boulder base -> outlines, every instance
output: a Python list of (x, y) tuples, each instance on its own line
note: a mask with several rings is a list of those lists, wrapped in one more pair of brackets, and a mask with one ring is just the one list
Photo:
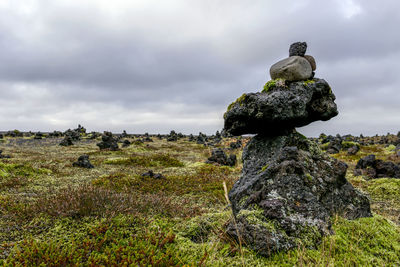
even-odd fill
[(345, 178), (347, 165), (322, 153), (316, 144), (293, 130), (288, 135), (272, 136), (257, 135), (248, 143), (243, 152), (243, 169), (241, 178), (235, 183), (229, 195), (236, 222), (229, 225), (227, 230), (229, 234), (236, 238), (238, 231), (245, 244), (264, 256), (270, 255), (272, 252), (294, 248), (301, 244), (311, 248), (316, 246), (324, 235), (332, 234), (330, 219), (337, 214), (349, 219), (371, 216), (369, 201), (367, 197), (355, 189)]

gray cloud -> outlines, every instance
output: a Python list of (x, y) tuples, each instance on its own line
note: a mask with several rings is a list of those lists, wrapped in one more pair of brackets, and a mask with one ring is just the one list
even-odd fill
[(400, 36), (396, 34), (400, 19), (396, 14), (400, 5), (396, 0), (374, 1), (339, 0), (323, 1), (312, 0), (290, 1), (241, 1), (237, 0), (201, 1), (111, 1), (101, 0), (73, 1), (69, 0), (47, 1), (32, 0), (19, 3), (11, 0), (3, 0), (0, 4), (0, 111), (3, 115), (0, 119), (1, 129), (42, 130), (67, 129), (81, 123), (89, 129), (138, 132), (167, 132), (172, 129), (188, 133), (201, 131), (211, 133), (223, 127), (222, 115), (227, 105), (244, 92), (258, 91), (269, 78), (269, 66), (287, 56), (290, 43), (297, 41), (308, 41), (308, 52), (317, 59), (317, 76), (327, 79), (337, 97), (340, 115), (328, 122), (317, 122), (301, 130), (310, 136), (323, 132), (332, 134), (339, 133), (368, 134), (396, 132), (400, 121), (399, 93), (400, 78), (397, 73), (400, 68)]

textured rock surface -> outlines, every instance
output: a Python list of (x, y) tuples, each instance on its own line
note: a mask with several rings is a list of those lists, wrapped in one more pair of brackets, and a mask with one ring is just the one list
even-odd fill
[(104, 132), (104, 134), (102, 136), (102, 142), (98, 143), (97, 145), (101, 150), (106, 149), (108, 149), (112, 151), (115, 151), (119, 149), (117, 141), (117, 139), (113, 137), (112, 133), (110, 132)]
[(312, 71), (315, 71), (316, 69), (316, 62), (314, 58), (315, 57), (313, 57), (310, 55), (305, 55), (304, 57), (310, 64), (312, 68)]
[(355, 175), (366, 175), (372, 178), (380, 178), (385, 177), (400, 178), (400, 166), (392, 162), (376, 159), (375, 155), (371, 154), (366, 156), (358, 161), (354, 172)]
[(89, 156), (87, 155), (81, 155), (78, 159), (78, 161), (73, 163), (73, 166), (75, 167), (90, 168), (88, 169), (93, 168), (95, 167), (90, 163), (89, 158)]
[(212, 150), (212, 155), (208, 159), (206, 162), (207, 163), (217, 163), (221, 165), (232, 166), (234, 166), (236, 163), (236, 155), (232, 154), (228, 156), (226, 154), (221, 148), (216, 148)]
[(305, 42), (298, 42), (291, 44), (291, 45), (289, 49), (289, 56), (304, 56), (306, 52), (307, 48), (307, 43)]
[(303, 57), (297, 56), (292, 56), (282, 60), (278, 62), (271, 66), (270, 71), (270, 75), (272, 79), (283, 79), (289, 81), (300, 81), (309, 79), (312, 75), (312, 69), (311, 65), (308, 60)]
[(225, 122), (224, 129), (227, 133), (234, 135), (265, 133), (271, 134), (285, 129), (303, 126), (317, 120), (328, 120), (338, 114), (336, 104), (334, 103), (335, 97), (326, 81), (322, 79), (313, 79), (315, 80), (304, 82), (296, 82), (290, 83), (286, 86), (275, 85), (269, 88), (268, 92), (245, 94), (229, 106), (227, 111), (224, 115)]
[[(285, 250), (297, 247), (300, 243), (309, 247), (315, 247), (323, 235), (331, 234), (330, 223), (331, 216), (338, 214), (349, 219), (371, 216), (368, 198), (356, 190), (345, 178), (347, 165), (322, 153), (317, 145), (293, 130), (288, 135), (272, 136), (257, 135), (248, 143), (243, 153), (243, 169), (241, 178), (235, 184), (229, 194), (239, 233), (246, 244), (262, 255), (268, 255), (274, 251)], [(232, 236), (237, 237), (237, 233), (234, 222), (227, 229)]]

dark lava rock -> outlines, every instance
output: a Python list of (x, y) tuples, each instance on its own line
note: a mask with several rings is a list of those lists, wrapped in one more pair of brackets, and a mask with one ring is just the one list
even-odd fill
[(81, 136), (79, 131), (72, 130), (68, 129), (64, 134), (65, 136), (69, 136), (71, 137), (73, 141), (77, 141), (80, 140)]
[(127, 147), (131, 145), (131, 142), (129, 140), (125, 139), (122, 144), (122, 147)]
[(102, 136), (102, 142), (98, 143), (97, 145), (101, 150), (106, 149), (108, 149), (112, 151), (115, 151), (119, 149), (118, 146), (117, 139), (113, 137), (112, 133), (110, 132), (104, 132), (104, 134)]
[(353, 187), (345, 178), (347, 165), (321, 152), (318, 145), (293, 130), (290, 134), (277, 136), (258, 135), (252, 138), (243, 151), (243, 168), (241, 177), (234, 185), (229, 195), (236, 221), (237, 229), (234, 222), (230, 223), (227, 229), (228, 234), (238, 239), (237, 230), (245, 243), (260, 254), (266, 256), (276, 251), (286, 250), (296, 248), (301, 244), (314, 249), (324, 235), (332, 234), (330, 218), (337, 214), (349, 219), (372, 216), (368, 198)]
[(153, 142), (153, 141), (149, 136), (145, 136), (142, 140), (144, 141), (142, 142)]
[(150, 170), (147, 172), (142, 174), (141, 176), (144, 177), (148, 177), (156, 179), (160, 179), (165, 178), (161, 173), (155, 173), (151, 170)]
[(356, 145), (351, 147), (347, 150), (347, 154), (349, 155), (353, 155), (357, 154), (360, 149), (358, 145), (357, 147)]
[(167, 141), (172, 142), (174, 142), (178, 140), (178, 136), (177, 133), (173, 130), (172, 129), (170, 133), (167, 137)]
[(361, 159), (357, 162), (357, 164), (353, 175), (365, 175), (371, 178), (378, 178), (387, 177), (396, 178), (400, 178), (400, 166), (390, 161), (385, 161), (376, 159), (375, 155), (371, 154)]
[(5, 155), (1, 154), (4, 152), (1, 150), (0, 151), (0, 158), (11, 158), (11, 156), (9, 155)]
[(207, 136), (203, 134), (200, 132), (198, 136), (196, 138), (196, 143), (199, 144), (203, 144), (203, 145), (205, 144), (207, 140)]
[(43, 138), (43, 134), (41, 132), (37, 132), (34, 137), (34, 139), (39, 140), (41, 140)]
[(195, 136), (194, 138), (193, 134), (190, 134), (188, 138), (189, 143), (190, 142), (193, 142), (195, 140)]
[(236, 142), (231, 142), (229, 145), (231, 149), (238, 149), (242, 147), (242, 142), (239, 138)]
[(74, 168), (75, 167), (90, 168), (94, 168), (94, 166), (90, 163), (89, 158), (89, 156), (87, 155), (81, 155), (78, 159), (78, 161), (73, 163)]
[(216, 148), (212, 150), (212, 155), (208, 159), (206, 162), (207, 163), (217, 163), (221, 165), (229, 166), (233, 166), (236, 164), (237, 158), (236, 160), (236, 155), (232, 154), (228, 156), (226, 154), (221, 148)]
[(66, 136), (65, 136), (63, 140), (58, 144), (61, 146), (69, 146), (73, 145), (72, 137), (68, 135)]
[(307, 43), (305, 42), (296, 42), (292, 44), (291, 43), (289, 50), (289, 57), (294, 56), (304, 56), (306, 52), (307, 48)]
[(4, 139), (4, 135), (2, 134), (0, 134), (0, 139)]
[(370, 154), (360, 159), (357, 163), (355, 168), (358, 169), (366, 169), (368, 167), (374, 167), (376, 159), (376, 158), (374, 154)]
[(262, 133), (271, 135), (275, 135), (284, 129), (289, 129), (304, 126), (314, 121), (319, 120), (326, 121), (338, 114), (337, 107), (334, 101), (335, 97), (326, 81), (322, 79), (314, 79), (309, 82), (294, 82), (287, 85), (278, 85), (270, 87), (267, 92), (243, 94), (242, 96), (229, 106), (227, 111), (224, 115), (224, 129), (229, 133), (233, 135), (251, 134)]

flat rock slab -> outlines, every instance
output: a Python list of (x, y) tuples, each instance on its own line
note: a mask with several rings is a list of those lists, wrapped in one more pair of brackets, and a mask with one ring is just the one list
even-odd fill
[(243, 151), (243, 165), (242, 176), (234, 185), (229, 195), (236, 221), (228, 225), (227, 232), (232, 236), (238, 239), (238, 232), (245, 244), (262, 255), (267, 256), (274, 252), (296, 248), (303, 245), (309, 248), (315, 248), (324, 236), (332, 233), (330, 220), (332, 216), (338, 215), (348, 219), (353, 219), (372, 216), (368, 198), (352, 186), (345, 178), (347, 165), (321, 152), (317, 144), (293, 130), (291, 134), (271, 137), (259, 135), (252, 138)]
[(276, 85), (269, 87), (267, 92), (254, 93), (244, 94), (228, 107), (227, 111), (224, 115), (224, 128), (226, 132), (236, 136), (244, 134), (253, 134), (262, 133), (271, 135), (277, 132), (287, 129), (304, 126), (314, 121), (320, 120), (325, 121), (330, 119), (338, 114), (337, 107), (334, 101), (335, 97), (326, 81), (322, 79), (315, 79), (304, 82), (293, 82), (286, 85)]
[(272, 65), (270, 69), (270, 73), (271, 79), (276, 79), (280, 78), (289, 81), (300, 81), (309, 79), (312, 75), (312, 67), (310, 63), (306, 58), (299, 56), (292, 56), (282, 60)]

